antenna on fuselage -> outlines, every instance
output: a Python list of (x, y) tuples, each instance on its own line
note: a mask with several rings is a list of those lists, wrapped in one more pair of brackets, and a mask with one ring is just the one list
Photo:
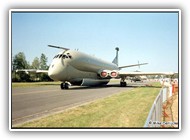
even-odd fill
[(119, 48), (117, 47), (115, 48), (116, 52), (116, 56), (112, 62), (113, 63), (117, 65), (118, 67), (118, 54)]
[(56, 48), (66, 50), (66, 51), (70, 49), (62, 47), (60, 47), (60, 46), (48, 45), (48, 47)]

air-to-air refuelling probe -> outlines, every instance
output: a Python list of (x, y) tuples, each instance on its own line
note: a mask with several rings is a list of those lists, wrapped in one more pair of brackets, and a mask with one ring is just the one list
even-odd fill
[(27, 74), (28, 72), (35, 73), (48, 73), (48, 76), (52, 79), (56, 81), (62, 81), (61, 85), (61, 89), (68, 89), (70, 84), (72, 85), (89, 86), (94, 86), (103, 85), (107, 84), (110, 80), (112, 78), (119, 78), (121, 79), (120, 84), (120, 86), (124, 87), (128, 85), (127, 84), (125, 80), (127, 76), (132, 77), (136, 76), (149, 75), (174, 75), (174, 73), (172, 72), (121, 72), (120, 70), (123, 68), (137, 66), (148, 64), (146, 63), (137, 64), (118, 67), (118, 53), (119, 49), (117, 46), (116, 51), (116, 56), (112, 62), (113, 63), (105, 61), (104, 61), (93, 56), (88, 55), (84, 53), (80, 52), (76, 50), (71, 50), (67, 48), (59, 47), (60, 46), (47, 45), (50, 47), (58, 48), (63, 50), (54, 57), (52, 62), (48, 70), (43, 70), (27, 69), (17, 70), (17, 72), (20, 71), (25, 71)]

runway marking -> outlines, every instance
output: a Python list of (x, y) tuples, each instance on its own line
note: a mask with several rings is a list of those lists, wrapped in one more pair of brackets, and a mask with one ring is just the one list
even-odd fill
[(52, 91), (60, 91), (58, 90), (44, 90), (42, 91), (35, 91), (29, 92), (15, 93), (13, 94), (13, 91), (12, 94), (13, 96), (19, 95), (23, 95), (32, 93), (36, 94), (34, 93), (38, 94), (36, 93), (42, 93)]

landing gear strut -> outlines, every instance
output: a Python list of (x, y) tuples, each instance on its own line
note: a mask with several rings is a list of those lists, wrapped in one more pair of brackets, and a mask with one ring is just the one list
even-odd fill
[(125, 83), (125, 78), (122, 78), (120, 82), (120, 86), (122, 87), (126, 87), (127, 85), (126, 81)]
[(69, 89), (69, 84), (67, 83), (61, 83), (60, 87), (62, 88), (60, 89)]

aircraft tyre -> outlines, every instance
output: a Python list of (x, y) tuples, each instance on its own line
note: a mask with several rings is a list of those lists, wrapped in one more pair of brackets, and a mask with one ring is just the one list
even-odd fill
[(61, 83), (60, 87), (62, 88), (60, 89), (69, 89), (69, 84), (67, 83)]
[(65, 89), (64, 84), (65, 83), (61, 83), (60, 87), (62, 88), (60, 89)]
[(67, 83), (65, 83), (64, 86), (65, 89), (69, 89), (69, 84)]
[(127, 83), (125, 82), (120, 82), (120, 86), (122, 87), (126, 87), (127, 85)]

